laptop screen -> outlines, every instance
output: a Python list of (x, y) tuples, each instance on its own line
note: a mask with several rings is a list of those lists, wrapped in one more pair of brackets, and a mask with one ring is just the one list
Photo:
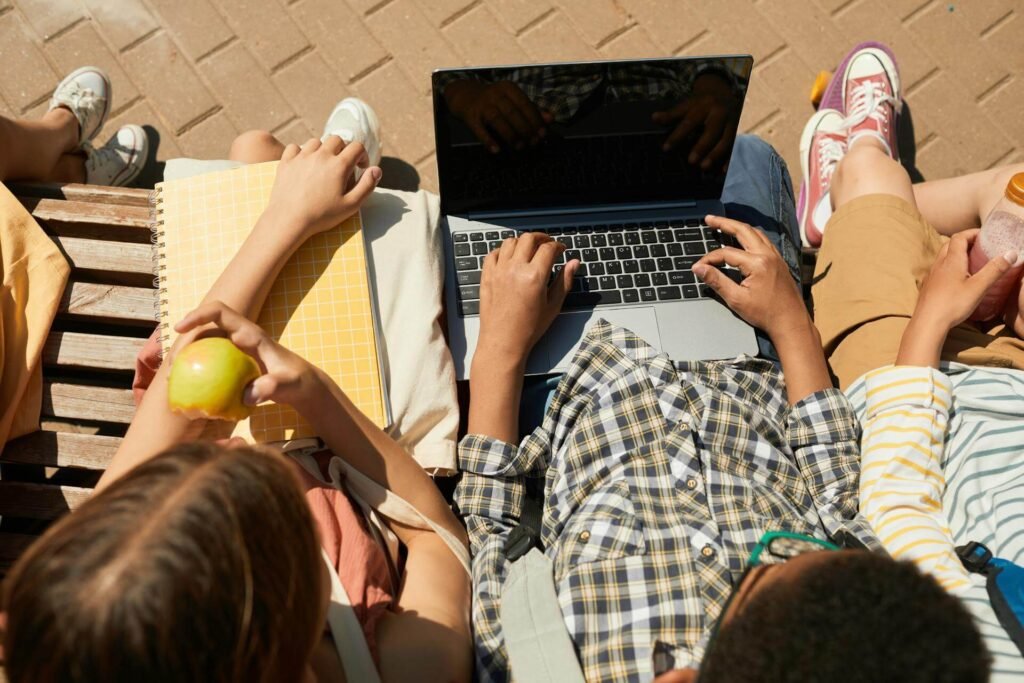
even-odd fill
[(435, 128), (442, 209), (446, 215), (531, 209), (714, 199), (720, 198), (752, 66), (750, 56), (576, 63), (438, 71), (433, 74)]

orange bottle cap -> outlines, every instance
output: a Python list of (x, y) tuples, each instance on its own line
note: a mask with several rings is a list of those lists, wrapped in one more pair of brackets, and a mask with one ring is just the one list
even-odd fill
[(1019, 205), (1024, 206), (1024, 172), (1013, 175), (1008, 183), (1005, 192), (1005, 196), (1010, 200)]

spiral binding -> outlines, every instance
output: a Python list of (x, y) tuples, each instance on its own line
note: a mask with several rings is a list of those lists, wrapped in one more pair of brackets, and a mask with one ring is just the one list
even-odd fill
[(163, 351), (170, 340), (170, 326), (166, 318), (165, 307), (169, 301), (165, 296), (167, 292), (165, 277), (166, 266), (162, 261), (166, 247), (164, 225), (164, 215), (162, 189), (159, 185), (150, 195), (149, 199), (150, 207), (150, 220), (153, 268), (153, 286), (159, 294), (154, 301), (155, 316), (158, 321), (157, 327), (160, 331), (160, 354), (162, 359)]

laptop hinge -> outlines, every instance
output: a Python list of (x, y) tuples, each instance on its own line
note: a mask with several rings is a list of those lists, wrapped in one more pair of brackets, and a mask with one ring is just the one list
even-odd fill
[(657, 210), (694, 208), (698, 205), (696, 201), (688, 201), (684, 202), (664, 202), (641, 204), (619, 205), (592, 205), (585, 207), (557, 207), (544, 209), (488, 212), (470, 212), (466, 214), (466, 219), (474, 221), (491, 220), (502, 218), (514, 218), (606, 212), (627, 212), (634, 213), (639, 210)]

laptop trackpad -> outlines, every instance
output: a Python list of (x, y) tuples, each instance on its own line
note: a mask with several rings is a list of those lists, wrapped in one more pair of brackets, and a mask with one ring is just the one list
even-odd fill
[(548, 331), (537, 344), (527, 363), (527, 374), (541, 374), (555, 372), (565, 372), (587, 331), (597, 320), (604, 319), (615, 325), (626, 328), (642, 339), (655, 342), (660, 338), (657, 317), (652, 307), (632, 307), (627, 309), (601, 309), (590, 312), (585, 311), (561, 314), (554, 321)]

